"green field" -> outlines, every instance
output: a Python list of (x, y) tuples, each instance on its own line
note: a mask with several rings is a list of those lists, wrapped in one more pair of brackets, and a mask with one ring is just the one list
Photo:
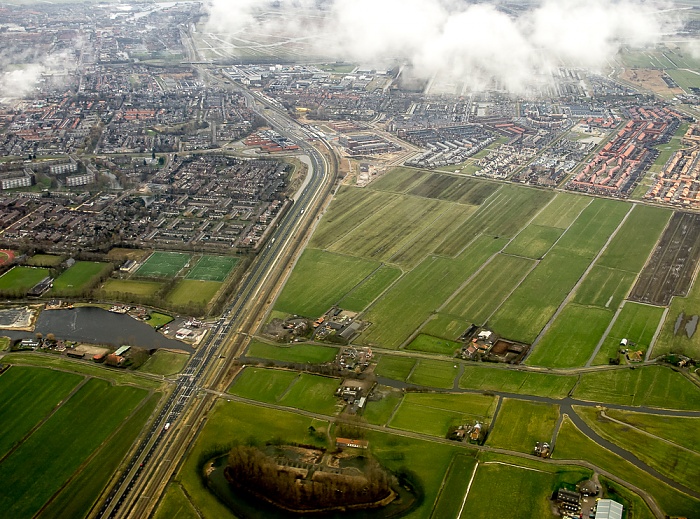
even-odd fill
[(137, 280), (107, 279), (100, 290), (105, 294), (104, 298), (119, 298), (125, 295), (132, 296), (153, 296), (165, 285), (161, 282)]
[(608, 308), (614, 311), (617, 309), (631, 288), (636, 276), (636, 273), (600, 266), (596, 263), (579, 286), (574, 294), (573, 301), (582, 305), (596, 306), (600, 308)]
[[(700, 283), (695, 281), (687, 297), (674, 297), (672, 301), (661, 331), (653, 350), (654, 357), (669, 353), (684, 354), (693, 358), (700, 358), (700, 343), (697, 332), (690, 338), (684, 325), (695, 315), (700, 315)], [(676, 331), (676, 323), (680, 321), (680, 325)]]
[(239, 258), (228, 256), (218, 256), (206, 255), (201, 257), (194, 267), (189, 272), (185, 279), (189, 279), (207, 281), (214, 281), (223, 282), (238, 262)]
[(427, 334), (451, 340), (457, 339), (467, 330), (470, 325), (467, 321), (454, 316), (441, 313), (438, 313), (431, 316), (425, 323), (421, 331)]
[(100, 278), (105, 275), (113, 268), (111, 264), (106, 263), (94, 262), (78, 261), (54, 280), (52, 289), (50, 293), (52, 295), (70, 296), (73, 295), (82, 295), (88, 290), (97, 284)]
[(13, 366), (0, 376), (0, 458), (2, 457), (53, 410), (55, 406), (70, 394), (70, 392), (84, 379), (79, 375), (45, 369), (19, 366)]
[(532, 221), (531, 225), (552, 227), (564, 230), (568, 228), (579, 216), (582, 211), (592, 202), (593, 198), (567, 193), (558, 193), (555, 197)]
[(338, 411), (339, 405), (339, 401), (335, 396), (335, 392), (340, 384), (340, 380), (306, 373), (302, 373), (297, 381), (292, 384), (289, 389), (280, 399), (278, 403), (282, 405), (322, 414), (333, 415)]
[(505, 253), (533, 259), (540, 259), (546, 254), (563, 233), (562, 229), (554, 227), (548, 227), (531, 224), (522, 231), (504, 250)]
[(367, 401), (363, 415), (364, 418), (368, 423), (378, 425), (386, 425), (397, 407), (403, 398), (402, 392), (398, 390), (392, 390), (383, 386), (378, 387), (383, 395), (382, 399), (377, 401), (373, 399)]
[(607, 364), (609, 359), (615, 357), (620, 347), (621, 340), (626, 338), (629, 342), (628, 347), (634, 351), (640, 350), (644, 352), (650, 347), (652, 339), (661, 320), (664, 310), (663, 308), (635, 303), (627, 301), (621, 310), (610, 331), (603, 346), (594, 360), (593, 364)]
[(450, 427), (459, 425), (472, 424), (476, 421), (483, 423), (489, 423), (496, 405), (496, 398), (491, 396), (466, 394), (407, 393), (401, 402), (389, 425), (390, 427), (439, 437), (445, 437)]
[(147, 259), (137, 270), (134, 275), (139, 277), (156, 278), (174, 278), (185, 266), (189, 261), (192, 255), (185, 253), (155, 251)]
[(384, 175), (376, 181), (371, 184), (371, 189), (376, 190), (400, 193), (404, 193), (412, 186), (420, 182), (431, 175), (430, 173), (410, 168), (395, 168)]
[(529, 453), (533, 452), (536, 442), (544, 442), (551, 443), (553, 431), (559, 415), (559, 407), (554, 405), (504, 398), (495, 421), (491, 428), (487, 443), (488, 445), (514, 451)]
[(167, 303), (177, 306), (186, 306), (191, 304), (204, 306), (212, 300), (223, 284), (215, 281), (206, 281), (187, 279), (181, 279), (175, 286), (166, 296)]
[(144, 364), (139, 367), (139, 371), (160, 375), (168, 376), (180, 373), (190, 358), (189, 354), (181, 353), (177, 353), (160, 349), (148, 358)]
[(654, 478), (647, 473), (610, 451), (600, 446), (577, 429), (569, 419), (565, 418), (560, 429), (552, 458), (568, 460), (588, 460), (596, 466), (608, 471), (653, 495), (655, 499), (667, 515), (676, 516), (694, 517), (700, 515), (700, 501), (691, 498), (675, 490)]
[(471, 457), (456, 455), (453, 460), (449, 470), (445, 477), (445, 481), (437, 502), (433, 511), (433, 517), (438, 518), (458, 518), (461, 511), (464, 498), (466, 492), (465, 483), (469, 481), (476, 465), (475, 460)]
[(572, 396), (580, 399), (614, 404), (688, 410), (700, 410), (700, 389), (680, 374), (667, 367), (659, 366), (647, 366), (634, 369), (624, 369), (595, 372), (582, 374), (579, 383)]
[(231, 393), (246, 398), (271, 403), (276, 403), (299, 376), (297, 372), (247, 367), (234, 379), (229, 391)]
[(417, 267), (397, 281), (386, 294), (373, 305), (363, 316), (363, 320), (371, 321), (372, 325), (361, 337), (361, 341), (368, 345), (380, 345), (387, 348), (396, 349), (407, 339), (420, 323), (428, 319), (431, 313), (439, 308), (452, 293), (491, 256), (503, 247), (505, 239), (495, 239), (484, 235), (475, 240), (473, 244), (455, 259), (433, 256), (428, 257)]
[(338, 353), (338, 348), (333, 347), (308, 344), (276, 345), (263, 342), (257, 340), (253, 340), (246, 351), (246, 357), (275, 360), (294, 363), (307, 363), (316, 364), (330, 362), (334, 360)]
[(363, 281), (379, 267), (379, 263), (374, 261), (336, 254), (314, 249), (306, 249), (297, 263), (293, 272), (276, 302), (274, 309), (285, 313), (302, 315), (315, 318), (323, 314), (333, 305), (337, 303), (354, 287)]
[(607, 417), (615, 419), (653, 435), (667, 440), (687, 449), (700, 453), (700, 446), (697, 441), (697, 435), (700, 425), (700, 418), (696, 417), (683, 417), (663, 416), (612, 409), (606, 409), (605, 413)]
[(339, 306), (350, 311), (359, 312), (363, 310), (378, 297), (395, 281), (401, 276), (402, 272), (400, 269), (386, 266), (381, 266), (356, 286), (340, 300)]
[(184, 492), (181, 485), (174, 483), (169, 485), (153, 519), (200, 519), (197, 511), (187, 497)]
[(451, 356), (461, 347), (461, 343), (440, 338), (424, 334), (420, 334), (406, 346), (405, 350), (412, 350)]
[(498, 254), (454, 297), (444, 309), (446, 313), (460, 317), (466, 321), (480, 325), (485, 323), (489, 317), (504, 301), (535, 265), (533, 261), (526, 259), (502, 254)]
[(47, 254), (36, 254), (28, 259), (26, 263), (28, 266), (41, 267), (56, 267), (61, 264), (63, 258), (62, 256)]
[(450, 361), (446, 361), (426, 359), (418, 359), (415, 367), (406, 382), (430, 388), (440, 388), (449, 389), (453, 387), (455, 382), (455, 378), (458, 373), (458, 364)]
[(529, 372), (485, 366), (466, 365), (459, 383), (459, 388), (489, 391), (501, 391), (507, 393), (525, 394), (553, 398), (565, 398), (577, 382), (578, 377), (573, 375), (569, 376), (563, 376), (544, 373)]
[[(81, 465), (135, 409), (147, 394), (144, 390), (126, 386), (112, 386), (104, 380), (91, 379), (81, 388), (13, 452), (0, 463), (0, 480), (13, 482), (0, 496), (0, 507), (8, 517), (31, 517), (63, 486)], [(50, 478), (44, 477), (48, 473)]]
[(530, 518), (544, 518), (551, 517), (549, 498), (562, 482), (575, 483), (586, 477), (582, 469), (573, 468), (563, 468), (557, 473), (499, 462), (487, 462), (479, 464), (466, 502), (459, 519), (490, 519), (498, 517), (516, 517), (512, 514), (517, 510), (517, 517)]
[(629, 451), (641, 460), (668, 477), (694, 490), (700, 480), (700, 454), (681, 449), (658, 438), (653, 437), (625, 424), (620, 424), (607, 419), (596, 409), (577, 406), (574, 411), (583, 418), (590, 427), (603, 437)]
[(402, 357), (383, 354), (379, 359), (375, 372), (380, 376), (401, 381), (405, 381), (413, 369), (416, 363), (415, 359), (408, 357)]
[(31, 267), (15, 266), (0, 277), (0, 291), (15, 292), (19, 295), (24, 295), (30, 289), (49, 275), (49, 271), (47, 269)]
[(584, 366), (590, 357), (610, 322), (614, 314), (613, 310), (582, 306), (572, 303), (568, 303), (536, 346), (527, 360), (527, 365), (536, 365), (554, 368), (567, 368)]

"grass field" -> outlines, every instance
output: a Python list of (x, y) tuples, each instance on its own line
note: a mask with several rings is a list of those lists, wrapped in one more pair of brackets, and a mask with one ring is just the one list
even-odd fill
[(449, 389), (454, 386), (455, 378), (458, 373), (458, 365), (451, 361), (446, 361), (426, 359), (418, 359), (415, 367), (406, 382), (430, 388), (440, 388)]
[(506, 255), (498, 254), (454, 297), (444, 309), (446, 313), (460, 317), (466, 321), (480, 325), (484, 324), (488, 318), (502, 303), (534, 266), (534, 262), (527, 259)]
[(170, 376), (179, 373), (183, 369), (190, 357), (187, 353), (177, 353), (160, 349), (148, 358), (148, 359), (139, 369), (139, 371), (160, 375)]
[(63, 258), (62, 256), (46, 254), (36, 254), (27, 260), (26, 264), (29, 266), (40, 267), (57, 267), (62, 262)]
[(424, 179), (430, 176), (430, 173), (410, 168), (395, 168), (387, 173), (371, 184), (371, 188), (376, 190), (400, 193), (404, 193), (410, 188)]
[(431, 316), (425, 323), (421, 331), (427, 334), (451, 340), (459, 338), (470, 325), (466, 320), (442, 313), (438, 313)]
[(564, 467), (556, 474), (541, 470), (517, 466), (500, 462), (486, 462), (478, 465), (474, 481), (459, 519), (491, 519), (495, 517), (513, 517), (513, 513), (517, 510), (517, 517), (547, 518), (551, 516), (549, 497), (561, 482), (575, 483), (586, 477), (582, 469), (572, 468), (568, 470)]
[(135, 413), (122, 424), (115, 435), (107, 442), (103, 443), (90, 461), (47, 506), (38, 517), (42, 518), (69, 517), (79, 517), (94, 504), (101, 491), (106, 486), (155, 409), (161, 394), (155, 393)]
[(505, 240), (483, 236), (475, 240), (472, 245), (455, 259), (432, 256), (428, 257), (417, 267), (397, 281), (385, 295), (380, 299), (364, 314), (363, 319), (374, 324), (361, 337), (362, 342), (369, 345), (377, 344), (390, 349), (396, 349), (407, 339), (420, 323), (425, 321), (455, 290), (491, 256), (503, 247)]
[(562, 376), (544, 373), (527, 372), (484, 366), (466, 365), (462, 376), (459, 382), (459, 387), (466, 389), (472, 389), (488, 391), (500, 391), (508, 393), (525, 394), (553, 398), (564, 398), (573, 388), (577, 381), (577, 376)]
[(323, 314), (334, 304), (338, 303), (347, 293), (373, 273), (380, 264), (374, 261), (336, 254), (314, 249), (306, 249), (296, 264), (295, 268), (275, 304), (275, 309), (286, 313), (302, 315), (315, 318)]
[(15, 290), (23, 294), (49, 275), (49, 271), (47, 269), (31, 267), (15, 266), (0, 277), (0, 290), (6, 290), (10, 291)]
[(139, 261), (149, 252), (144, 250), (139, 249), (135, 249), (121, 248), (117, 247), (110, 250), (107, 255), (107, 259), (111, 261), (121, 261), (130, 260)]
[(686, 322), (694, 315), (700, 315), (700, 283), (695, 282), (687, 297), (674, 297), (672, 301), (661, 331), (653, 350), (654, 357), (668, 353), (675, 353), (684, 354), (694, 358), (700, 357), (700, 342), (697, 333), (690, 337), (686, 331), (685, 326), (681, 325), (675, 330), (678, 320)]
[(99, 278), (111, 270), (112, 265), (108, 263), (78, 261), (54, 280), (50, 294), (67, 296), (74, 295), (79, 295), (96, 284)]
[(697, 433), (700, 427), (700, 418), (690, 417), (677, 417), (663, 416), (612, 409), (606, 409), (605, 414), (609, 417), (623, 422), (648, 433), (665, 439), (687, 449), (700, 453), (700, 446), (697, 441)]
[(490, 423), (496, 403), (496, 397), (483, 395), (416, 393), (407, 393), (400, 404), (389, 425), (390, 427), (440, 437), (446, 437), (449, 427), (463, 424), (472, 424), (476, 421), (483, 423)]
[(401, 381), (405, 381), (416, 364), (416, 360), (409, 357), (401, 357), (382, 354), (378, 362), (375, 372), (380, 376)]
[(596, 263), (579, 286), (574, 294), (573, 301), (582, 305), (596, 306), (600, 308), (608, 308), (612, 310), (616, 310), (631, 288), (636, 276), (636, 273), (600, 266)]
[(299, 374), (295, 372), (260, 368), (246, 367), (234, 380), (228, 392), (242, 397), (270, 403), (276, 403), (287, 390), (290, 385), (298, 378)]
[[(136, 407), (147, 394), (144, 390), (126, 386), (112, 386), (106, 381), (91, 379), (36, 431), (30, 436), (11, 454), (0, 463), (0, 480), (14, 482), (0, 496), (0, 507), (8, 517), (31, 517), (66, 482), (82, 463), (119, 425)], [(41, 476), (50, 473), (50, 478)]]
[(585, 365), (608, 326), (614, 314), (613, 310), (582, 306), (572, 303), (568, 303), (539, 342), (527, 360), (526, 364), (557, 368), (581, 367)]
[(338, 353), (338, 348), (333, 347), (308, 344), (298, 344), (281, 346), (253, 340), (246, 351), (246, 356), (249, 357), (282, 361), (286, 362), (319, 364), (333, 361)]
[(188, 273), (186, 279), (223, 282), (238, 262), (239, 258), (228, 256), (220, 256), (204, 255)]
[(302, 373), (297, 381), (292, 384), (287, 392), (279, 400), (279, 404), (321, 414), (332, 415), (336, 413), (339, 407), (338, 400), (335, 396), (335, 392), (340, 383), (339, 379), (320, 376), (306, 373)]
[(199, 519), (199, 515), (185, 494), (181, 486), (176, 483), (172, 483), (168, 487), (153, 519)]
[(187, 279), (183, 279), (178, 282), (173, 289), (166, 295), (166, 301), (170, 304), (177, 306), (185, 306), (191, 304), (201, 305), (203, 306), (209, 303), (214, 297), (220, 288), (222, 283), (214, 281), (206, 281)]
[(609, 359), (615, 357), (620, 347), (621, 340), (625, 338), (636, 345), (629, 347), (634, 350), (646, 351), (649, 347), (664, 312), (663, 308), (635, 303), (627, 301), (625, 304), (612, 327), (600, 351), (594, 360), (594, 364), (607, 364)]
[(587, 460), (595, 465), (608, 471), (650, 493), (659, 504), (667, 515), (676, 516), (694, 517), (700, 514), (700, 501), (691, 498), (673, 489), (610, 451), (601, 447), (578, 430), (569, 419), (565, 418), (560, 429), (552, 458), (570, 460)]
[(153, 311), (149, 314), (149, 318), (144, 322), (153, 328), (158, 329), (169, 323), (175, 319), (170, 315)]
[(139, 277), (156, 278), (173, 278), (183, 269), (190, 259), (192, 255), (185, 253), (155, 251), (147, 259), (137, 270), (134, 275)]
[(683, 450), (658, 438), (654, 438), (634, 428), (608, 420), (596, 409), (577, 406), (574, 411), (583, 418), (590, 427), (603, 437), (631, 452), (641, 460), (668, 477), (690, 488), (696, 488), (700, 478), (700, 454)]
[(462, 507), (462, 503), (466, 492), (465, 483), (469, 481), (473, 472), (476, 463), (474, 458), (461, 455), (456, 455), (453, 460), (449, 470), (445, 477), (445, 481), (433, 511), (433, 517), (438, 518), (458, 518)]
[(70, 393), (84, 378), (80, 375), (39, 368), (13, 366), (0, 376), (0, 458), (3, 456), (40, 422), (60, 402), (67, 397)]
[(406, 346), (405, 350), (412, 350), (451, 356), (461, 347), (461, 343), (440, 338), (425, 334), (420, 334)]
[(532, 221), (531, 225), (550, 227), (565, 230), (577, 219), (579, 215), (591, 202), (593, 198), (567, 193), (558, 193), (555, 197)]
[(548, 227), (531, 224), (522, 231), (504, 250), (505, 253), (533, 259), (540, 259), (550, 249), (563, 233), (562, 229), (554, 227)]
[(361, 282), (342, 298), (339, 303), (340, 307), (351, 311), (360, 312), (363, 310), (386, 290), (390, 285), (400, 277), (402, 273), (400, 269), (386, 266), (381, 266)]
[(383, 386), (378, 387), (384, 395), (380, 401), (368, 400), (366, 404), (363, 416), (369, 424), (382, 425), (386, 425), (394, 411), (401, 401), (403, 397), (402, 391), (396, 390), (392, 390)]
[(680, 374), (667, 367), (659, 366), (646, 366), (633, 369), (625, 369), (581, 374), (580, 384), (575, 389), (573, 396), (580, 399), (614, 404), (638, 406), (642, 405), (662, 408), (688, 410), (700, 410), (700, 389)]
[(163, 282), (136, 280), (108, 279), (102, 286), (101, 290), (105, 295), (106, 298), (117, 298), (124, 294), (139, 296), (154, 296), (163, 286)]
[(488, 322), (490, 327), (506, 338), (526, 343), (532, 343), (542, 329), (574, 286), (589, 264), (590, 259), (561, 250), (555, 247), (525, 279)]
[(555, 425), (559, 415), (559, 407), (554, 405), (505, 398), (502, 403), (495, 422), (491, 427), (487, 443), (488, 445), (514, 451), (529, 453), (533, 452), (536, 442), (551, 442)]

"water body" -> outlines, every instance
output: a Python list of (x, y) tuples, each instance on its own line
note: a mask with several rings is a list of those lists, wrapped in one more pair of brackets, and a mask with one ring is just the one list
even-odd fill
[(180, 341), (168, 338), (157, 332), (150, 326), (127, 315), (114, 313), (100, 308), (90, 307), (42, 311), (38, 318), (34, 332), (25, 332), (2, 330), (0, 334), (16, 339), (34, 337), (35, 333), (41, 333), (45, 336), (49, 333), (53, 333), (57, 339), (118, 346), (127, 344), (147, 349), (164, 348), (180, 350), (191, 353), (195, 350), (189, 345)]

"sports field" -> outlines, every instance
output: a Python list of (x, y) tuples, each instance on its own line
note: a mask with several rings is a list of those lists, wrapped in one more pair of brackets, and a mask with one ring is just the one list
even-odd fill
[(102, 276), (107, 274), (112, 268), (112, 264), (107, 263), (78, 261), (54, 280), (51, 295), (71, 295), (80, 294), (94, 286)]
[(0, 290), (5, 291), (15, 291), (22, 295), (49, 275), (48, 269), (19, 266), (15, 266), (0, 277)]
[(238, 262), (238, 258), (229, 256), (218, 256), (206, 255), (201, 257), (194, 267), (187, 274), (186, 279), (223, 282)]
[(192, 255), (185, 253), (155, 251), (146, 260), (137, 270), (134, 275), (139, 277), (156, 278), (173, 278), (183, 269), (190, 259)]
[[(63, 256), (44, 254), (36, 254), (27, 260), (27, 266), (44, 267), (54, 267), (59, 266), (63, 259)], [(0, 251), (0, 259), (2, 259), (2, 251)]]
[(163, 287), (163, 283), (155, 281), (134, 280), (112, 279), (107, 279), (100, 290), (105, 294), (105, 298), (117, 298), (125, 294), (135, 296), (153, 296)]
[[(14, 482), (0, 494), (0, 505), (7, 517), (31, 517), (44, 506), (62, 498), (63, 492), (68, 492), (84, 506), (80, 511), (84, 513), (106, 482), (105, 477), (89, 486), (89, 492), (84, 488), (74, 496), (77, 488), (68, 483), (82, 476), (84, 470), (94, 470), (91, 456), (95, 455), (104, 441), (117, 438), (123, 433), (129, 442), (117, 442), (112, 453), (101, 465), (102, 471), (112, 472), (145, 422), (147, 415), (136, 425), (129, 419), (149, 393), (145, 390), (129, 386), (114, 386), (105, 380), (89, 379), (79, 386), (84, 377), (38, 368), (12, 367), (0, 377), (1, 408), (3, 428), (12, 426), (11, 439), (5, 440), (5, 455), (0, 463), (0, 479)], [(35, 398), (43, 394), (45, 401), (22, 404), (22, 398)], [(55, 404), (61, 405), (52, 415)], [(16, 406), (24, 406), (22, 411), (17, 411)], [(50, 478), (44, 477), (47, 473), (51, 474)]]

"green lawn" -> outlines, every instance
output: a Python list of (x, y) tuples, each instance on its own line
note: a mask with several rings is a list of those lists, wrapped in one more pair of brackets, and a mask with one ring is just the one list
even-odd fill
[(594, 360), (594, 364), (607, 364), (609, 358), (616, 356), (623, 338), (636, 345), (627, 344), (632, 351), (640, 350), (644, 352), (650, 347), (652, 339), (661, 320), (664, 310), (663, 308), (630, 302), (628, 300), (625, 304), (617, 318), (602, 348)]
[(229, 390), (230, 393), (246, 398), (271, 403), (276, 403), (288, 389), (291, 384), (297, 381), (299, 375), (297, 372), (267, 369), (250, 367), (246, 367), (234, 380)]
[(181, 353), (177, 353), (160, 349), (148, 358), (144, 364), (139, 367), (139, 371), (160, 375), (170, 376), (179, 373), (183, 369), (190, 358), (189, 354)]
[(531, 224), (522, 231), (504, 250), (505, 253), (535, 259), (540, 259), (554, 244), (563, 233), (562, 229), (554, 227), (548, 227)]
[[(0, 480), (14, 482), (0, 496), (0, 507), (8, 517), (31, 517), (66, 482), (82, 463), (121, 423), (147, 394), (144, 390), (126, 386), (112, 386), (106, 381), (91, 379), (15, 451), (0, 463)], [(48, 473), (50, 478), (42, 477)]]
[(411, 343), (406, 346), (405, 350), (412, 350), (451, 356), (461, 347), (461, 343), (440, 338), (424, 334), (419, 334)]
[(220, 256), (204, 255), (189, 272), (186, 277), (188, 279), (224, 282), (228, 275), (238, 262), (239, 258), (228, 256)]
[(408, 378), (407, 382), (421, 386), (432, 388), (442, 388), (449, 389), (453, 387), (456, 375), (458, 374), (458, 364), (451, 361), (446, 361), (426, 359), (418, 359), (415, 368)]
[(296, 363), (309, 363), (316, 364), (330, 362), (334, 360), (338, 353), (338, 348), (308, 344), (296, 344), (283, 346), (271, 344), (256, 340), (252, 340), (246, 352), (247, 357), (275, 360)]
[(450, 427), (466, 424), (472, 424), (476, 421), (489, 424), (496, 405), (496, 397), (484, 395), (462, 394), (406, 393), (389, 425), (393, 428), (416, 432), (433, 436), (442, 437), (446, 436)]
[(41, 267), (57, 267), (63, 261), (63, 257), (58, 255), (42, 254), (36, 254), (28, 259), (26, 263), (28, 266)]
[(544, 373), (529, 372), (485, 366), (466, 365), (462, 376), (459, 382), (459, 387), (466, 389), (472, 389), (488, 391), (498, 391), (547, 397), (552, 398), (565, 398), (577, 382), (578, 377), (573, 375), (569, 376), (563, 376)]
[(158, 329), (171, 322), (175, 319), (170, 315), (157, 312), (151, 312), (148, 319), (144, 322), (155, 329)]
[(111, 264), (107, 263), (78, 261), (54, 280), (50, 295), (60, 295), (64, 296), (81, 295), (84, 291), (93, 287), (98, 281), (101, 276), (105, 275), (113, 268)]
[(171, 278), (175, 277), (185, 266), (189, 261), (192, 255), (185, 253), (156, 251), (151, 254), (143, 264), (139, 267), (135, 273), (137, 277)]
[(569, 419), (565, 418), (560, 429), (552, 458), (568, 460), (586, 460), (603, 469), (608, 471), (650, 493), (655, 499), (667, 515), (676, 516), (694, 517), (700, 515), (700, 501), (691, 498), (675, 490), (654, 478), (647, 473), (608, 450), (600, 446), (577, 429)]
[(351, 311), (360, 312), (363, 310), (386, 290), (389, 286), (401, 276), (402, 272), (400, 269), (386, 266), (381, 266), (362, 281), (341, 299), (339, 303), (340, 307)]
[(620, 405), (644, 406), (674, 409), (700, 410), (700, 389), (680, 374), (667, 367), (659, 366), (646, 366), (633, 369), (612, 370), (581, 374), (580, 384), (575, 389), (573, 396), (580, 399)]
[(107, 279), (100, 290), (105, 294), (104, 298), (118, 298), (124, 295), (137, 296), (153, 296), (163, 287), (163, 283), (155, 281), (132, 280), (112, 279)]
[(347, 293), (373, 273), (380, 265), (375, 261), (336, 254), (314, 249), (306, 249), (297, 263), (292, 274), (275, 304), (275, 309), (286, 313), (302, 315), (315, 318), (323, 314), (333, 305), (339, 302)]
[(35, 426), (51, 412), (57, 404), (63, 400), (84, 379), (80, 375), (46, 369), (20, 366), (12, 366), (0, 376), (0, 457), (4, 456), (17, 443)]
[(396, 349), (407, 339), (420, 323), (425, 321), (455, 290), (490, 257), (503, 247), (505, 240), (482, 236), (455, 259), (433, 256), (428, 257), (417, 267), (397, 281), (385, 295), (380, 299), (362, 316), (373, 325), (361, 337), (361, 341), (368, 345), (380, 345), (387, 348)]
[(186, 279), (181, 279), (175, 286), (166, 296), (166, 303), (178, 306), (186, 306), (192, 304), (202, 306), (207, 305), (214, 297), (222, 285), (222, 283), (214, 281), (206, 281)]
[(488, 318), (503, 302), (534, 266), (534, 262), (527, 259), (502, 254), (498, 254), (451, 300), (444, 310), (446, 313), (461, 317), (466, 321), (481, 325), (485, 323)]
[(553, 431), (559, 415), (559, 407), (555, 405), (504, 398), (495, 421), (490, 430), (487, 443), (491, 446), (519, 452), (532, 453), (537, 442), (546, 442), (551, 443)]
[(278, 403), (281, 405), (292, 407), (320, 414), (333, 415), (338, 411), (339, 400), (335, 396), (335, 392), (340, 384), (340, 380), (306, 373), (302, 373), (297, 381), (290, 387), (288, 392), (284, 394)]
[(375, 372), (380, 376), (401, 381), (405, 381), (416, 364), (416, 360), (409, 357), (401, 357), (382, 354), (378, 362)]
[(614, 314), (612, 310), (590, 307), (568, 303), (539, 342), (527, 360), (527, 364), (556, 368), (580, 367), (585, 365), (608, 326)]
[(24, 295), (30, 289), (49, 275), (49, 271), (43, 268), (16, 266), (0, 277), (0, 291), (17, 291), (18, 295)]

